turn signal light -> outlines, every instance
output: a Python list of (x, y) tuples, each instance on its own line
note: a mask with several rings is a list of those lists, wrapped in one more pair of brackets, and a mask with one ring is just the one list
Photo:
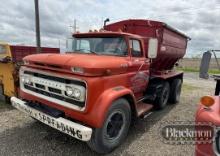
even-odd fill
[(205, 107), (209, 107), (213, 105), (215, 102), (214, 98), (210, 96), (203, 96), (200, 100), (201, 104), (205, 106)]

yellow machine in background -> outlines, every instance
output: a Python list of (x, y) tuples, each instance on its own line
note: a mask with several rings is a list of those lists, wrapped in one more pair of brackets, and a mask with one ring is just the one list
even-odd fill
[(15, 83), (17, 79), (17, 75), (15, 78), (16, 72), (16, 68), (12, 61), (12, 56), (11, 52), (10, 47), (7, 43), (4, 43), (0, 42), (0, 99), (2, 99), (6, 98), (7, 101), (7, 97), (16, 96), (16, 92)]
[[(18, 74), (20, 66), (23, 64), (23, 60), (22, 62), (23, 57), (28, 56), (26, 55), (36, 54), (36, 47), (32, 46), (12, 45), (2, 42), (0, 42), (0, 100), (7, 100), (10, 98), (8, 97), (17, 96), (18, 92), (19, 85)], [(41, 47), (41, 53), (60, 53), (60, 49), (58, 48)]]

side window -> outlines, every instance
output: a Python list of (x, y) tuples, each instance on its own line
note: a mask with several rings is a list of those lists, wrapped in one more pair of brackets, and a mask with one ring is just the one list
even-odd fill
[(140, 41), (136, 40), (132, 40), (132, 39), (128, 42), (130, 42), (131, 52), (133, 57), (142, 57), (141, 45)]

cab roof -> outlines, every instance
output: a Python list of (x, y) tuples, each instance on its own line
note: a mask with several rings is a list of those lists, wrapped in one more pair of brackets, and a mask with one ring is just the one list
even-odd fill
[(138, 35), (124, 32), (120, 31), (116, 32), (110, 31), (103, 30), (105, 31), (90, 32), (84, 33), (76, 33), (72, 35), (75, 37), (98, 37), (96, 36), (101, 37), (110, 37), (114, 36), (112, 37), (125, 36), (139, 38), (143, 38), (143, 36)]

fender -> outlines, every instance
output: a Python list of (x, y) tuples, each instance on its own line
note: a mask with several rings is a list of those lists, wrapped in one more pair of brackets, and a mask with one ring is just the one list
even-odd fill
[(92, 110), (94, 110), (91, 112), (91, 116), (95, 117), (97, 123), (96, 124), (97, 128), (103, 127), (102, 126), (108, 112), (109, 108), (113, 102), (121, 97), (125, 96), (126, 95), (131, 95), (134, 101), (135, 101), (135, 99), (132, 91), (129, 89), (122, 86), (118, 86), (118, 87), (111, 88), (103, 92), (101, 96), (99, 97)]

